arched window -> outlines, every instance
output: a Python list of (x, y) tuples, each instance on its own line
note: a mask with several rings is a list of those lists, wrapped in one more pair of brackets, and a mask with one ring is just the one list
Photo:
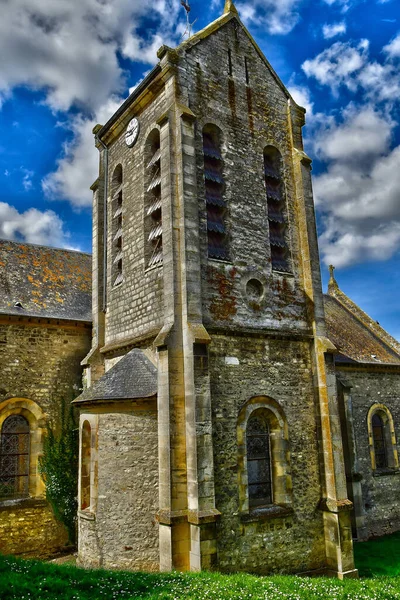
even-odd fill
[(270, 436), (268, 423), (262, 412), (256, 411), (248, 420), (246, 433), (247, 455), (248, 486), (249, 508), (272, 504), (273, 500), (272, 486), (271, 467)]
[(368, 425), (371, 460), (372, 469), (377, 471), (381, 470), (398, 468), (398, 456), (395, 433), (392, 415), (387, 407), (382, 404), (375, 404), (370, 409), (368, 415)]
[(381, 416), (376, 412), (372, 417), (372, 424), (373, 440), (375, 456), (376, 466), (377, 469), (382, 469), (388, 467), (388, 461), (386, 445), (385, 436), (385, 429), (383, 420)]
[(267, 508), (273, 506), (273, 511), (290, 510), (292, 499), (292, 490), (288, 433), (287, 423), (283, 412), (279, 404), (273, 399), (262, 395), (249, 400), (240, 411), (238, 419), (238, 463), (239, 511), (246, 514), (253, 511), (257, 511), (263, 507)]
[(90, 508), (91, 500), (91, 428), (88, 421), (84, 421), (82, 428), (81, 439), (81, 466), (80, 489), (80, 506), (81, 510)]
[(274, 146), (267, 146), (264, 150), (264, 166), (269, 226), (269, 241), (270, 245), (272, 269), (276, 271), (290, 272), (289, 259), (289, 255), (287, 243), (287, 224), (281, 154)]
[(207, 216), (208, 256), (212, 258), (225, 260), (229, 260), (229, 253), (226, 220), (227, 214), (227, 209), (225, 196), (224, 165), (222, 150), (222, 138), (221, 131), (215, 125), (206, 125), (203, 130), (204, 177), (205, 181), (205, 193)]
[(0, 454), (0, 498), (20, 498), (29, 496), (29, 476), (30, 454), (30, 429), (28, 421), (21, 415), (11, 415), (4, 420), (1, 431)]
[(111, 226), (112, 228), (112, 250), (111, 254), (112, 266), (111, 270), (113, 286), (119, 285), (123, 280), (123, 175), (122, 166), (118, 165), (114, 171), (111, 183), (111, 190), (112, 198), (111, 202), (112, 218)]
[(145, 148), (145, 180), (146, 184), (145, 193), (145, 235), (147, 240), (145, 254), (145, 261), (148, 267), (155, 266), (162, 263), (163, 258), (162, 217), (161, 182), (161, 157), (160, 134), (159, 130), (155, 129), (150, 134), (147, 140)]

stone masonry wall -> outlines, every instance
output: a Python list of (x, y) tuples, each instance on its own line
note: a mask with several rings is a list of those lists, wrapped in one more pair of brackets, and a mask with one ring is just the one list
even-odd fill
[[(196, 116), (196, 133), (197, 179), (200, 220), (202, 266), (202, 289), (205, 324), (218, 323), (225, 326), (268, 327), (286, 327), (299, 330), (306, 328), (305, 296), (300, 286), (299, 271), (299, 245), (292, 159), (292, 144), (288, 116), (288, 99), (244, 32), (232, 21), (188, 51), (182, 60), (179, 78), (182, 94), (187, 95), (189, 106)], [(213, 123), (222, 130), (223, 137), (225, 193), (228, 209), (227, 221), (230, 252), (230, 262), (207, 260), (207, 237), (202, 142), (202, 130), (206, 123)], [(263, 150), (269, 144), (279, 149), (283, 158), (287, 216), (289, 225), (287, 242), (290, 249), (293, 275), (284, 275), (272, 272), (268, 234), (267, 205), (264, 173)], [(261, 299), (255, 299), (245, 291), (250, 278), (258, 278), (264, 289)], [(229, 76), (228, 49), (232, 58), (232, 77)], [(246, 84), (245, 57), (250, 83)]]
[(111, 188), (112, 175), (116, 166), (121, 163), (123, 171), (123, 282), (113, 288), (111, 274), (111, 260), (112, 226), (108, 227), (108, 284), (106, 326), (106, 345), (128, 337), (141, 336), (161, 328), (162, 324), (163, 297), (162, 288), (162, 265), (148, 269), (146, 264), (144, 215), (145, 171), (145, 143), (151, 131), (158, 128), (156, 121), (165, 110), (165, 95), (161, 93), (141, 114), (136, 115), (140, 122), (140, 131), (137, 143), (131, 148), (127, 147), (123, 133), (111, 146), (109, 154), (108, 224), (112, 223)]
[[(321, 568), (325, 563), (325, 550), (322, 514), (317, 507), (321, 496), (316, 427), (309, 348), (308, 342), (288, 341), (258, 337), (213, 335), (210, 350), (210, 370), (213, 413), (214, 450), (216, 493), (216, 507), (222, 514), (218, 529), (218, 568), (225, 571), (244, 570), (260, 573), (277, 572), (298, 572)], [(275, 399), (281, 407), (287, 419), (291, 465), (293, 515), (255, 519), (249, 522), (239, 511), (237, 422), (240, 409), (252, 396), (265, 396)]]
[(158, 507), (158, 458), (157, 435), (157, 415), (154, 401), (150, 400), (142, 403), (136, 403), (132, 411), (110, 409), (110, 413), (100, 415), (98, 434), (98, 487), (97, 508), (93, 517), (81, 511), (79, 521), (79, 561), (83, 566), (155, 571), (159, 569), (158, 528), (155, 517)]
[(68, 536), (64, 527), (56, 521), (50, 508), (44, 500), (29, 500), (11, 505), (0, 505), (0, 553), (5, 554), (11, 554), (26, 558), (46, 558), (60, 551), (68, 541)]
[(400, 381), (398, 372), (382, 372), (370, 370), (342, 370), (337, 369), (339, 379), (352, 386), (350, 391), (351, 399), (353, 426), (357, 456), (357, 466), (358, 474), (362, 477), (361, 481), (363, 505), (366, 530), (369, 537), (383, 535), (400, 529), (400, 507), (399, 503), (400, 487), (400, 470), (394, 471), (388, 474), (380, 475), (372, 470), (368, 436), (367, 417), (369, 409), (376, 403), (383, 404), (389, 409), (392, 415), (395, 429), (398, 451), (400, 438)]
[(60, 401), (69, 402), (78, 395), (82, 384), (82, 369), (80, 362), (90, 349), (91, 333), (91, 325), (64, 326), (59, 322), (52, 327), (49, 323), (26, 321), (0, 321), (0, 362), (1, 366), (0, 385), (0, 402), (12, 398), (27, 398), (37, 403), (48, 417), (57, 421), (60, 415)]
[[(39, 406), (45, 418), (59, 424), (63, 400), (68, 403), (77, 396), (82, 385), (82, 369), (80, 362), (90, 349), (91, 329), (89, 324), (67, 325), (57, 322), (52, 326), (47, 320), (9, 318), (4, 318), (0, 323), (0, 403), (5, 410), (10, 406), (20, 406), (11, 399), (24, 399), (21, 404), (29, 406)], [(0, 501), (0, 552), (32, 557), (44, 557), (58, 551), (69, 540), (66, 531), (55, 519), (50, 508), (42, 497), (44, 489), (38, 473), (37, 462), (42, 450), (42, 436), (45, 429), (45, 420), (41, 418), (37, 425), (36, 431), (31, 430), (30, 492), (35, 498), (26, 499), (10, 504), (10, 501)]]

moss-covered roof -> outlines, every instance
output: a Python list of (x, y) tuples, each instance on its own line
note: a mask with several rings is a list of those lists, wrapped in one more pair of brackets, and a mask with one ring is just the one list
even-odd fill
[(92, 266), (91, 255), (79, 252), (36, 245), (0, 240), (0, 314), (29, 316), (82, 321), (91, 322), (91, 300)]
[(336, 288), (330, 285), (329, 294), (324, 295), (324, 303), (328, 337), (336, 347), (339, 353), (336, 357), (336, 363), (383, 364), (400, 365), (400, 354), (398, 342), (393, 338), (375, 321), (365, 313), (338, 288), (335, 281)]

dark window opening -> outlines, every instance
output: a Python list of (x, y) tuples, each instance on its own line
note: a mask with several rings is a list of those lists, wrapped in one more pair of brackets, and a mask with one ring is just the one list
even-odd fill
[(228, 51), (228, 62), (229, 72), (229, 76), (231, 76), (233, 75), (232, 58), (231, 50), (229, 48)]
[(282, 161), (281, 156), (278, 150), (272, 146), (268, 146), (264, 151), (264, 168), (267, 202), (269, 229), (269, 241), (270, 245), (272, 269), (277, 271), (290, 272), (289, 259), (289, 253), (286, 240), (287, 236), (287, 223), (285, 207), (285, 201), (282, 168)]
[(381, 417), (376, 413), (372, 416), (372, 428), (373, 438), (375, 457), (376, 469), (383, 469), (388, 468), (388, 461), (386, 445), (385, 436), (385, 426), (383, 421)]
[(270, 439), (269, 426), (264, 416), (255, 414), (251, 416), (247, 424), (246, 434), (248, 483), (249, 508), (253, 508), (272, 504), (273, 500), (272, 493), (271, 460)]
[(22, 415), (13, 415), (5, 419), (1, 431), (0, 454), (0, 498), (19, 498), (29, 496), (29, 474), (30, 452), (30, 430), (28, 421)]
[(111, 186), (112, 200), (111, 199), (112, 221), (112, 251), (111, 256), (112, 262), (111, 269), (113, 286), (119, 285), (123, 280), (123, 188), (122, 190), (123, 183), (122, 166), (118, 165), (115, 169), (113, 174)]
[(245, 62), (245, 69), (246, 81), (246, 85), (249, 85), (250, 82), (249, 77), (248, 61), (246, 56), (244, 60)]
[(225, 196), (224, 164), (221, 147), (221, 136), (218, 128), (211, 126), (207, 126), (203, 132), (204, 175), (205, 181), (205, 193), (207, 216), (208, 257), (223, 260), (229, 260), (228, 244), (226, 220), (227, 210)]
[(156, 266), (162, 263), (163, 257), (162, 235), (163, 231), (162, 226), (161, 174), (161, 157), (160, 134), (158, 130), (154, 130), (150, 135), (148, 140), (146, 152), (146, 165), (145, 163), (147, 185), (145, 193), (145, 234), (147, 237), (147, 257), (146, 261), (148, 267)]

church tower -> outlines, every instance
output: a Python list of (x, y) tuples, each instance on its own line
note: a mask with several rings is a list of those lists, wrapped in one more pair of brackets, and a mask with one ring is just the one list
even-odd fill
[(355, 576), (350, 523), (332, 354), (335, 349), (326, 336), (309, 158), (303, 150), (302, 135), (306, 112), (296, 104), (240, 20), (234, 3), (226, 0), (223, 16), (175, 48), (160, 47), (157, 65), (105, 125), (93, 130), (100, 155), (100, 176), (93, 186), (94, 332), (92, 350), (85, 360), (88, 387), (76, 401), (81, 413), (79, 560), (83, 565), (140, 569), (248, 571), (258, 573), (319, 571), (342, 577)]

